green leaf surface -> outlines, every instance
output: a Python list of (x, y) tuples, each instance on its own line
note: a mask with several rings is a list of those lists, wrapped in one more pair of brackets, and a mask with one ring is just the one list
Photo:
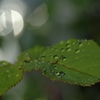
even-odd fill
[(37, 70), (41, 70), (43, 74), (49, 78), (54, 81), (61, 81), (69, 83), (74, 84), (85, 86), (89, 86), (95, 83), (100, 81), (100, 47), (92, 40), (84, 40), (70, 39), (67, 41), (63, 41), (59, 43), (47, 48), (39, 46), (37, 46), (24, 52), (18, 57), (18, 61), (14, 64), (13, 65), (6, 62), (0, 62), (0, 95), (4, 94), (6, 91), (15, 85), (21, 80), (23, 73), (23, 72), (30, 71), (33, 69)]
[(14, 65), (13, 65), (9, 63), (3, 61), (1, 62), (0, 63), (0, 96), (3, 94), (9, 89), (14, 86), (21, 80), (22, 76), (23, 72), (22, 74), (22, 70), (20, 70), (19, 66), (20, 65), (15, 63)]
[(33, 47), (33, 48), (26, 51), (21, 54), (18, 58), (18, 64), (20, 61), (21, 66), (22, 64), (21, 68), (22, 68), (24, 72), (27, 71), (31, 71), (34, 67), (37, 71), (38, 67), (36, 66), (39, 64), (37, 64), (39, 56), (40, 56), (45, 49), (45, 47), (40, 46), (37, 46)]
[(100, 47), (92, 40), (82, 40), (70, 39), (70, 40), (63, 42), (63, 41), (59, 43), (54, 45), (46, 50), (45, 50), (40, 54), (39, 58), (35, 59), (32, 60), (31, 63), (28, 63), (23, 66), (24, 71), (35, 69), (40, 69), (44, 75), (45, 75), (51, 79), (53, 80), (57, 80), (74, 84), (85, 86), (89, 86), (97, 82), (99, 82), (100, 76)]

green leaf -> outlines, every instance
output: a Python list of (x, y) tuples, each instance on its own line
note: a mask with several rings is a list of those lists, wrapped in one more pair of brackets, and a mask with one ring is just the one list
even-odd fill
[[(34, 67), (37, 71), (38, 67), (37, 66), (36, 67), (37, 63), (39, 57), (45, 49), (45, 47), (40, 46), (36, 46), (22, 53), (18, 58), (18, 64), (20, 61), (21, 66), (22, 65), (21, 67), (25, 73), (25, 71), (31, 71)], [(27, 65), (28, 65), (28, 66), (27, 67)]]
[(82, 40), (70, 39), (70, 40), (63, 42), (63, 41), (59, 43), (47, 48), (39, 46), (37, 46), (31, 49), (24, 52), (18, 57), (18, 61), (14, 64), (13, 65), (6, 62), (0, 62), (0, 96), (6, 92), (9, 89), (15, 85), (21, 80), (23, 73), (23, 72), (30, 71), (33, 69), (37, 70), (41, 70), (44, 75), (48, 77), (54, 81), (58, 81), (57, 80), (74, 84), (85, 86), (89, 86), (95, 83), (100, 81), (100, 47), (92, 40)]
[(0, 96), (3, 94), (9, 89), (14, 86), (21, 80), (22, 76), (22, 70), (20, 70), (19, 65), (19, 64), (14, 63), (16, 64), (12, 65), (6, 62), (2, 61), (1, 63), (0, 61)]
[[(40, 52), (41, 55), (39, 56), (41, 57), (35, 58), (29, 63), (27, 63), (23, 66), (23, 70), (25, 71), (35, 69), (40, 69), (44, 75), (45, 75), (51, 79), (53, 80), (57, 80), (74, 84), (85, 86), (89, 86), (95, 83), (100, 81), (100, 63), (100, 47), (92, 40), (82, 40), (70, 39), (70, 40), (56, 44), (46, 50), (42, 51), (42, 55)], [(31, 54), (33, 55), (32, 51)]]

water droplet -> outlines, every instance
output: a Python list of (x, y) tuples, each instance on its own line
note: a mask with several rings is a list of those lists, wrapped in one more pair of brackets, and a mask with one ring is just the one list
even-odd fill
[(62, 71), (58, 72), (56, 72), (55, 75), (59, 77), (61, 77), (65, 75), (66, 74)]
[(75, 58), (78, 59), (78, 57)]
[(20, 74), (16, 74), (16, 77), (20, 76), (18, 75)]
[(57, 47), (56, 49), (55, 47), (54, 51), (58, 51)]
[(29, 53), (25, 53), (24, 57), (28, 57), (29, 55)]
[(92, 66), (90, 69), (91, 70), (93, 70)]
[(54, 72), (52, 69), (48, 69), (48, 70), (50, 73), (51, 74), (55, 73)]
[(90, 82), (91, 80), (92, 79), (88, 79), (86, 80)]
[(88, 46), (90, 43), (91, 42), (88, 42)]
[(5, 80), (5, 78), (1, 79), (4, 80)]
[(55, 73), (56, 76), (60, 76), (60, 73), (58, 72)]
[(58, 56), (56, 55), (54, 55), (54, 59), (58, 59)]
[(4, 66), (8, 64), (7, 63), (3, 63)]
[(24, 61), (24, 63), (29, 63), (31, 59), (29, 58), (31, 57), (27, 57)]
[(61, 77), (65, 75), (66, 74), (62, 71), (60, 72), (59, 72)]
[(87, 39), (83, 40), (86, 41), (87, 41)]
[(36, 59), (33, 61), (36, 63), (39, 61)]
[(82, 50), (83, 52), (85, 51), (83, 50)]
[(74, 42), (71, 44), (75, 45), (77, 43)]
[(62, 57), (62, 60), (65, 61), (66, 59), (66, 57)]
[(70, 45), (68, 44), (66, 44), (66, 47), (70, 47)]
[(62, 41), (60, 42), (61, 46), (64, 42)]
[(71, 48), (69, 48), (65, 49), (69, 52), (71, 51)]
[(64, 52), (64, 48), (61, 48), (60, 51), (63, 52)]
[(8, 77), (11, 77), (11, 75), (8, 75)]
[(55, 65), (54, 67), (55, 71), (57, 68)]
[(50, 50), (53, 50), (52, 46), (51, 48), (50, 46)]
[(46, 68), (43, 68), (43, 72), (46, 71)]
[(27, 57), (27, 61), (30, 61), (31, 60), (30, 57)]
[(9, 71), (10, 70), (6, 70), (7, 74)]
[(76, 48), (75, 53), (80, 53), (80, 51), (81, 50), (77, 49)]
[(80, 41), (78, 44), (79, 47), (82, 47), (83, 45), (82, 41), (81, 43)]
[(41, 56), (41, 59), (44, 59), (45, 57), (46, 56)]
[(70, 39), (69, 41), (68, 39), (67, 43), (71, 43)]
[(53, 57), (51, 54), (50, 56), (51, 60)]

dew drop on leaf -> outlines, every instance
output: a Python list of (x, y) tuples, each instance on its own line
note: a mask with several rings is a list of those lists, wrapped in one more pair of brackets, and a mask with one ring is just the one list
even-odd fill
[(71, 44), (75, 45), (77, 43), (74, 42)]
[(61, 77), (65, 75), (66, 74), (62, 71), (58, 72), (56, 72), (55, 75), (59, 77)]
[(45, 57), (46, 56), (41, 56), (41, 59), (44, 59)]
[(66, 44), (66, 47), (70, 47), (70, 45), (68, 44)]
[(66, 57), (62, 57), (62, 60), (65, 61), (66, 59)]
[(4, 66), (8, 64), (7, 63), (3, 63)]
[(51, 60), (53, 57), (51, 54), (50, 56)]
[(63, 52), (64, 52), (64, 48), (61, 48), (60, 51)]
[(56, 55), (54, 55), (54, 59), (58, 59), (58, 56)]
[(57, 47), (56, 49), (55, 47), (55, 51), (58, 51)]
[(9, 71), (10, 70), (6, 70), (7, 74)]
[(56, 65), (55, 67), (54, 65), (54, 69), (57, 69)]
[(62, 41), (60, 42), (61, 46), (64, 42)]
[(69, 48), (65, 49), (69, 52), (71, 51), (71, 48)]
[(20, 76), (18, 75), (20, 74), (16, 74), (16, 77)]
[(25, 53), (24, 57), (29, 57), (29, 53)]
[(76, 48), (75, 53), (80, 53), (80, 51), (81, 50), (77, 49)]
[(70, 39), (69, 41), (68, 39), (67, 43), (71, 43)]
[(11, 75), (8, 75), (8, 77), (11, 77)]
[(78, 45), (80, 47), (84, 46), (83, 45), (83, 43), (79, 42)]

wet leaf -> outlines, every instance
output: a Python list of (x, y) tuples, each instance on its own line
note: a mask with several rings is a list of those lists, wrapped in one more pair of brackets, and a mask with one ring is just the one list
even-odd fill
[(4, 94), (7, 90), (14, 86), (21, 80), (22, 76), (23, 72), (22, 74), (22, 70), (19, 69), (19, 64), (16, 64), (12, 65), (6, 62), (2, 61), (1, 63), (0, 61), (0, 95)]
[(63, 41), (59, 43), (52, 46), (40, 54), (40, 56), (36, 59), (38, 60), (34, 59), (31, 63), (31, 65), (26, 64), (23, 68), (24, 69), (25, 67), (25, 71), (29, 70), (30, 68), (33, 69), (38, 69), (42, 70), (42, 73), (48, 77), (53, 80), (57, 80), (74, 84), (85, 86), (89, 86), (97, 82), (99, 82), (100, 76), (100, 54), (100, 47), (92, 40), (82, 40), (70, 39), (70, 40), (63, 42)]
[(33, 69), (37, 70), (41, 70), (43, 74), (49, 78), (54, 81), (60, 81), (69, 83), (74, 84), (85, 86), (89, 86), (95, 83), (100, 81), (100, 47), (92, 40), (82, 40), (70, 39), (67, 41), (63, 41), (50, 47), (46, 48), (39, 46), (37, 46), (24, 52), (18, 57), (18, 61), (14, 64), (13, 65), (6, 62), (0, 62), (0, 95), (4, 94), (6, 91), (15, 85), (21, 80), (23, 73), (23, 72), (30, 71)]

